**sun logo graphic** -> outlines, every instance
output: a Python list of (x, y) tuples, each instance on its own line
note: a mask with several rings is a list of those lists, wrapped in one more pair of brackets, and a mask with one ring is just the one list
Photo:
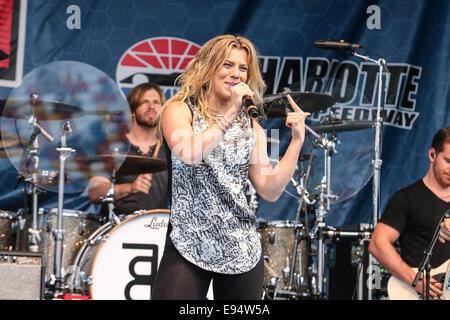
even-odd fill
[(116, 72), (116, 81), (126, 97), (128, 93), (133, 87), (142, 83), (151, 82), (160, 85), (168, 99), (172, 95), (178, 90), (174, 85), (175, 80), (181, 73), (185, 71), (187, 65), (194, 57), (199, 50), (200, 46), (188, 40), (172, 37), (157, 37), (144, 40), (134, 45), (125, 52), (119, 61)]

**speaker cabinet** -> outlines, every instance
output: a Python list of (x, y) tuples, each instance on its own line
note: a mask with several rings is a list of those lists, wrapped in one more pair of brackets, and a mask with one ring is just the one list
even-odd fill
[(44, 268), (42, 253), (6, 251), (0, 251), (0, 300), (39, 300), (43, 298), (43, 280)]

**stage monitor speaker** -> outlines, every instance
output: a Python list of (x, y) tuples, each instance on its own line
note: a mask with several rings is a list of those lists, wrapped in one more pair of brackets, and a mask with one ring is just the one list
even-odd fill
[(44, 272), (43, 255), (40, 253), (7, 251), (0, 251), (0, 300), (39, 300), (43, 298), (43, 278)]

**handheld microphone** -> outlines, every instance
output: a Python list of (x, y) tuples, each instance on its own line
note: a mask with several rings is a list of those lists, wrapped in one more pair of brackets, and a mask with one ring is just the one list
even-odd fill
[(318, 40), (314, 41), (314, 46), (321, 49), (332, 49), (336, 50), (351, 49), (361, 48), (361, 44), (353, 44), (346, 42), (343, 40)]
[(257, 118), (259, 116), (259, 112), (257, 108), (256, 108), (252, 99), (250, 96), (245, 95), (242, 99), (242, 104), (246, 109), (247, 114), (253, 118)]

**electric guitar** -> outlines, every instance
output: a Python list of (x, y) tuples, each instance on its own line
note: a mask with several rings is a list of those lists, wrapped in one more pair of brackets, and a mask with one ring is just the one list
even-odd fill
[[(391, 276), (388, 281), (387, 287), (388, 295), (390, 300), (420, 300), (421, 296), (417, 292), (412, 286), (399, 279), (394, 276)], [(435, 278), (438, 282), (442, 282), (442, 280), (445, 276), (442, 287), (443, 295), (439, 298), (442, 300), (450, 300), (450, 259), (449, 259), (438, 267), (431, 270), (430, 276)], [(418, 271), (417, 267), (412, 269), (417, 272)]]

